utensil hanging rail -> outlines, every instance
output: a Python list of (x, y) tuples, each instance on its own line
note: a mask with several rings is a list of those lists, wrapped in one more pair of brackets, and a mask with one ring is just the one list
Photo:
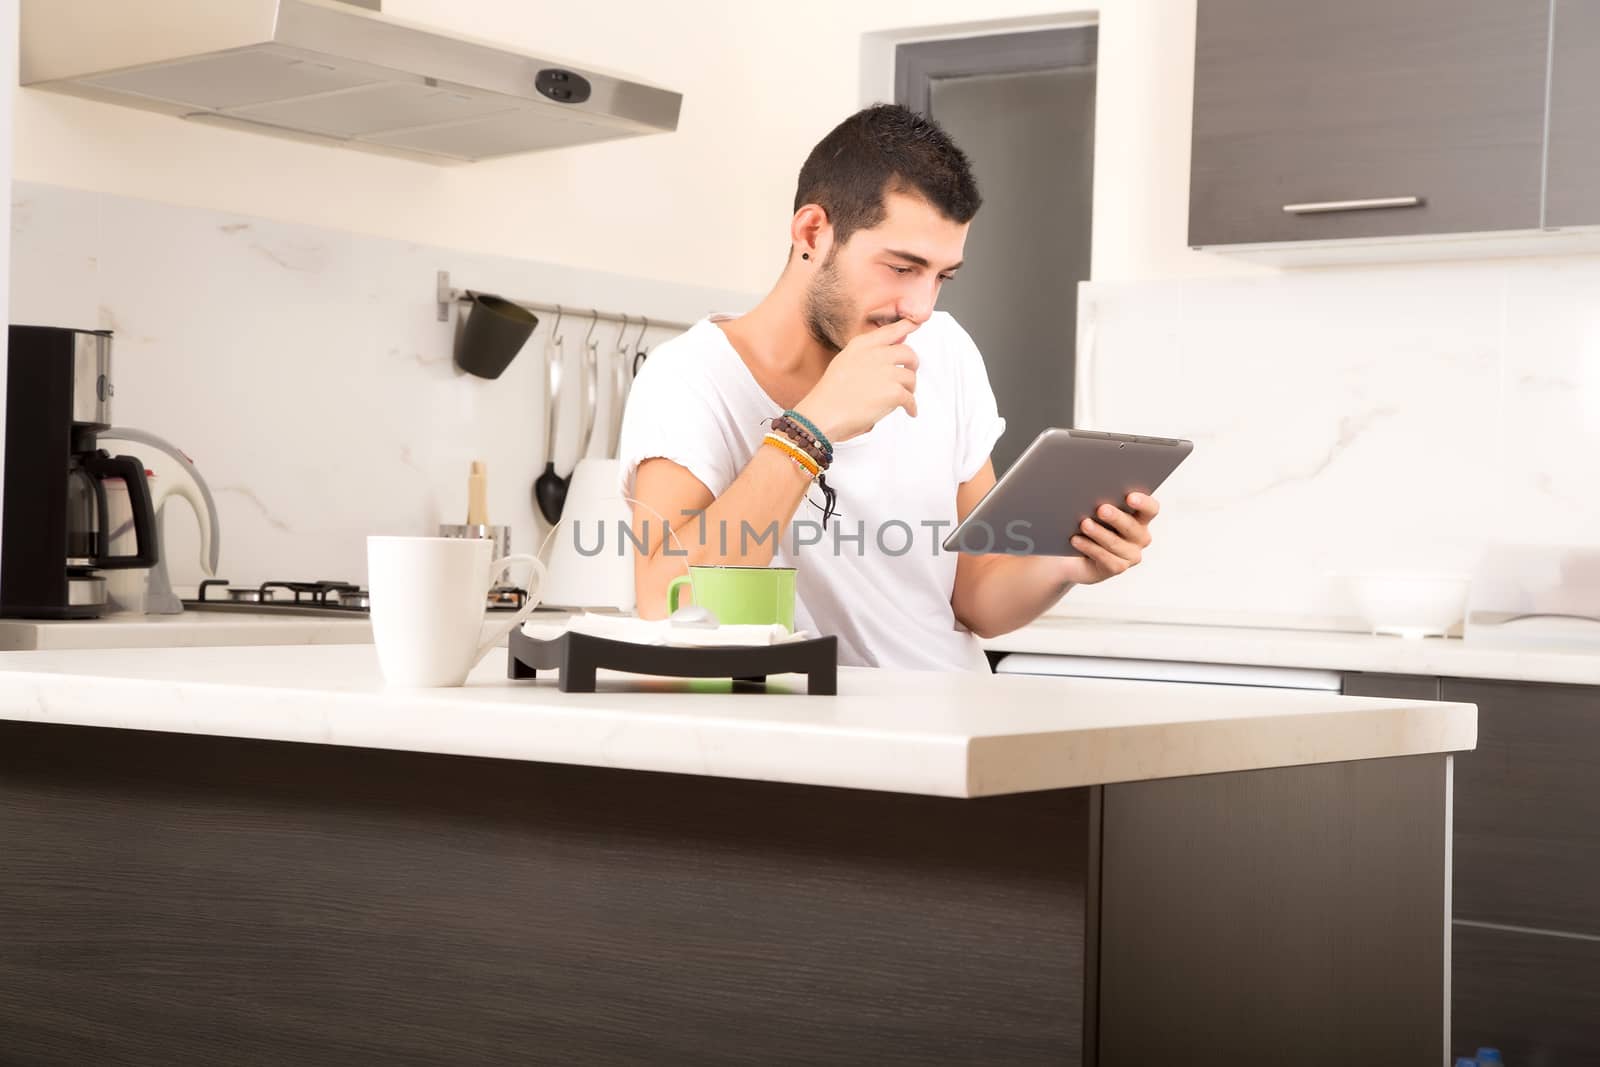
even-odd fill
[[(576, 319), (615, 323), (638, 327), (645, 321), (643, 316), (618, 313), (587, 308), (581, 305), (564, 305), (507, 297), (508, 300), (538, 314), (565, 314)], [(453, 304), (471, 302), (470, 291), (452, 287), (449, 271), (438, 271), (437, 278), (438, 321), (449, 321), (450, 308)], [(691, 324), (651, 317), (647, 320), (649, 327), (687, 331)]]

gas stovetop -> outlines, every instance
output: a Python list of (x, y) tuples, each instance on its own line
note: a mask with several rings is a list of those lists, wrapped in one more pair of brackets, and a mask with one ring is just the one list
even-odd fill
[[(258, 586), (235, 586), (225, 580), (215, 579), (202, 582), (194, 598), (182, 600), (185, 610), (238, 612), (295, 616), (336, 617), (365, 617), (370, 611), (370, 594), (366, 589), (354, 583), (330, 580), (300, 581), (267, 581)], [(527, 592), (514, 586), (500, 586), (489, 591), (487, 607), (491, 610), (514, 611), (522, 606)]]

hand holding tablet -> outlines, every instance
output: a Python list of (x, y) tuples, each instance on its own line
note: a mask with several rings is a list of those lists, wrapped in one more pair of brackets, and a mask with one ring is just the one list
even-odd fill
[(1126, 500), (1130, 493), (1151, 494), (1192, 451), (1192, 441), (1050, 427), (1041, 433), (947, 538), (943, 549), (971, 554), (992, 554), (1074, 556), (1083, 555), (1070, 543), (1086, 518), (1093, 518), (1101, 505), (1110, 504), (1131, 515)]

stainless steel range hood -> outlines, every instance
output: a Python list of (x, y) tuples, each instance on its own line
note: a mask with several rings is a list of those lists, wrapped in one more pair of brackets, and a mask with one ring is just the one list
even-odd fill
[(248, 130), (443, 163), (473, 161), (531, 151), (676, 130), (682, 95), (599, 71), (566, 65), (384, 17), (374, 0), (22, 0), (21, 84)]

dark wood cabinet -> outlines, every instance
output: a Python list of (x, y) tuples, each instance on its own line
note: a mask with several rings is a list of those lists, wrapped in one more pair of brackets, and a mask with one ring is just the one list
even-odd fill
[(1001, 1065), (1405, 1067), (1442, 1059), (1449, 754), (1223, 773), (966, 800), (676, 774), (0, 720), (0, 1062), (4, 1067), (510, 1064), (549, 1065)]
[(1453, 863), (1452, 1048), (1462, 1054), (1484, 1045), (1500, 1048), (1509, 1063), (1549, 1064), (1600, 1063), (1600, 781), (1600, 687), (1352, 672), (1344, 677), (1344, 694), (1471, 703), (1478, 707), (1478, 746), (1457, 756), (1454, 765)]
[(1463, 754), (1457, 765), (1455, 785), (1455, 918), (1600, 936), (1600, 688), (1497, 681), (1444, 679), (1439, 690), (1442, 700), (1475, 703), (1479, 710), (1479, 741), (1475, 751)]
[(1595, 0), (1562, 0), (1555, 5), (1555, 24), (1552, 38), (1546, 224), (1553, 227), (1600, 224), (1600, 76), (1600, 3)]
[[(1444, 1017), (1447, 962), (1440, 919), (1449, 907), (1441, 872), (1446, 862), (1448, 763), (1422, 756), (1105, 786), (1101, 808), (1099, 1065), (1339, 1063), (1404, 1066), (1439, 1062), (1442, 1033), (1415, 1026), (1417, 1020)], [(1384, 946), (1381, 960), (1357, 947), (1376, 942)]]
[(1457, 922), (1453, 932), (1452, 1004), (1452, 1048), (1456, 1054), (1470, 1054), (1480, 1046), (1500, 1048), (1507, 1064), (1546, 1065), (1579, 1065), (1600, 1063), (1600, 941), (1475, 926)]
[(1343, 675), (1341, 690), (1344, 695), (1399, 699), (1440, 700), (1440, 681), (1434, 677), (1361, 672), (1352, 672)]
[[(1198, 0), (1189, 243), (1202, 246), (1533, 229), (1541, 224), (1542, 171), (1550, 22), (1550, 0), (1343, 0)], [(1573, 120), (1593, 123), (1592, 113)]]

